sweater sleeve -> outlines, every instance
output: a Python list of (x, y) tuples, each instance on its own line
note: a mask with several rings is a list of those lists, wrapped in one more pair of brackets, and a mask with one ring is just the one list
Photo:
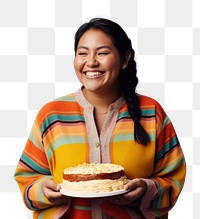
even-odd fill
[(170, 209), (174, 206), (183, 187), (185, 178), (186, 170), (186, 165), (184, 156), (174, 128), (170, 120), (160, 105), (158, 103), (156, 116), (157, 122), (156, 146), (156, 150), (154, 167), (154, 171), (151, 178), (147, 180), (147, 191), (141, 203), (141, 210), (147, 218), (163, 218), (163, 216), (166, 216)]
[(41, 132), (37, 117), (32, 128), (30, 134), (23, 152), (17, 166), (14, 177), (18, 184), (22, 194), (24, 202), (29, 209), (33, 210), (37, 210), (45, 208), (52, 206), (52, 205), (47, 199), (44, 195), (42, 191), (42, 183), (47, 179), (51, 178), (51, 173), (49, 167), (48, 162), (43, 145)]

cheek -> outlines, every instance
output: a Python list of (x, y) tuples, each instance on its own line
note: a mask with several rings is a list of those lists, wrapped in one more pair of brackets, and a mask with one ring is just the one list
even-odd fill
[(107, 69), (109, 69), (112, 73), (113, 71), (114, 75), (118, 75), (121, 70), (120, 65), (117, 64), (119, 63), (114, 62), (116, 63), (109, 63), (109, 65), (107, 65)]
[(75, 71), (80, 71), (84, 66), (84, 61), (79, 59), (76, 59), (75, 57), (74, 64)]
[(106, 68), (111, 70), (114, 71), (120, 71), (121, 67), (121, 59), (120, 61), (119, 57), (116, 57), (116, 56), (109, 59), (104, 61), (106, 62), (102, 63)]

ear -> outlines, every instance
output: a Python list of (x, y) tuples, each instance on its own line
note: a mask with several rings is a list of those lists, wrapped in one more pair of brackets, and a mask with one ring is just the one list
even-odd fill
[(124, 58), (124, 60), (122, 62), (122, 69), (125, 69), (126, 68), (131, 57), (131, 52), (130, 51), (126, 51)]

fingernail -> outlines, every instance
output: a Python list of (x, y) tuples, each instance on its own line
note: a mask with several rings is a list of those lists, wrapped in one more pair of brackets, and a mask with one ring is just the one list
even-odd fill
[(62, 186), (58, 185), (57, 184), (56, 191), (58, 191), (62, 188), (60, 187)]
[(125, 190), (128, 190), (128, 186), (126, 184), (124, 187)]

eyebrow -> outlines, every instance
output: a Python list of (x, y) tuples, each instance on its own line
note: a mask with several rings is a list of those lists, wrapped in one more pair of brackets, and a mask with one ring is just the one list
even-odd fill
[[(105, 45), (103, 46), (102, 46), (95, 48), (98, 50), (107, 48), (105, 49), (108, 49), (112, 50), (112, 47)], [(89, 48), (85, 46), (80, 46), (76, 49), (78, 50), (79, 49), (84, 49), (89, 50)]]

